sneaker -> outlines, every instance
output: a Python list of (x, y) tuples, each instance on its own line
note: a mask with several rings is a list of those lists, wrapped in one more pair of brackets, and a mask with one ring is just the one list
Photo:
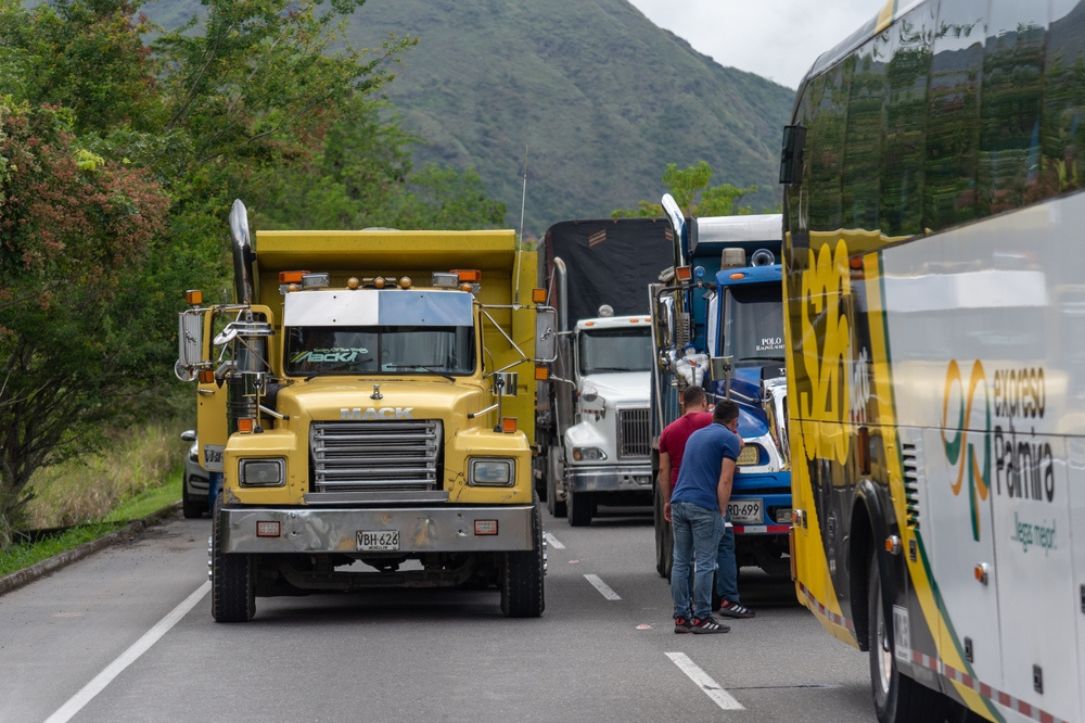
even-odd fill
[(677, 634), (691, 633), (689, 619), (682, 617), (674, 617), (674, 632)]
[(689, 627), (689, 632), (696, 634), (720, 634), (730, 632), (730, 627), (719, 622), (710, 616), (702, 619), (694, 617), (691, 621)]
[(754, 611), (740, 604), (727, 600), (722, 600), (718, 613), (722, 616), (733, 618), (752, 618), (756, 616)]

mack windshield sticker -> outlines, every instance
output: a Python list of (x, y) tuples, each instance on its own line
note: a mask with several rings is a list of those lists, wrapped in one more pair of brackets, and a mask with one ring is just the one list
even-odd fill
[(301, 351), (291, 358), (291, 364), (318, 363), (316, 364), (333, 363), (337, 364), (344, 363), (352, 363), (360, 360), (365, 361), (364, 357), (369, 353), (365, 347), (347, 348), (333, 347)]

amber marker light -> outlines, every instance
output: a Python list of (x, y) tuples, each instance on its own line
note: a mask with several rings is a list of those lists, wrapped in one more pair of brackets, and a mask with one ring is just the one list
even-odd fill
[(199, 306), (203, 301), (202, 290), (196, 289), (186, 290), (185, 295), (186, 303), (193, 306)]
[(238, 418), (237, 423), (237, 428), (239, 432), (246, 433), (252, 433), (255, 426), (255, 418)]
[(548, 381), (550, 377), (550, 371), (548, 367), (544, 366), (535, 366), (535, 372), (534, 377), (536, 381)]
[(734, 272), (729, 275), (729, 279), (733, 280), (737, 280), (745, 278), (746, 274), (742, 272)]
[(215, 381), (214, 371), (209, 369), (205, 369), (198, 372), (198, 379), (199, 383), (203, 384), (207, 384), (212, 383)]
[(459, 286), (461, 291), (468, 292), (473, 292), (474, 288), (471, 283), (464, 283)]
[(279, 280), (281, 284), (301, 284), (305, 274), (309, 273), (308, 271), (300, 270), (294, 271), (281, 271), (279, 274)]
[(359, 289), (360, 284), (360, 280), (356, 277), (350, 277), (347, 281), (347, 288), (353, 290)]
[(675, 278), (681, 282), (689, 282), (692, 278), (692, 267), (688, 266), (682, 266), (675, 269)]
[(386, 285), (386, 281), (383, 277), (377, 276), (373, 281), (373, 286), (378, 289), (383, 289)]
[(547, 293), (546, 289), (538, 288), (534, 288), (532, 291), (532, 302), (536, 304), (545, 304), (547, 299)]
[(517, 419), (512, 417), (503, 417), (501, 420), (501, 431), (504, 433), (515, 433), (517, 430)]
[(407, 289), (411, 288), (412, 284), (412, 279), (407, 276), (402, 276), (398, 281), (398, 286), (402, 289)]
[(458, 280), (461, 282), (480, 283), (481, 279), (481, 271), (477, 269), (455, 269), (451, 271), (457, 274)]

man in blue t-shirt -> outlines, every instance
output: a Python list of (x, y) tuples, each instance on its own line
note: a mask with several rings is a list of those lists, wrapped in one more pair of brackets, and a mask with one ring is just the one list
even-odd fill
[[(713, 414), (713, 423), (694, 432), (687, 441), (677, 482), (671, 497), (671, 513), (674, 542), (671, 582), (676, 633), (726, 633), (730, 628), (711, 617), (711, 590), (718, 548), (738, 457), (742, 444), (737, 432), (739, 410), (735, 403), (725, 400), (716, 404)], [(692, 607), (690, 597), (689, 578), (691, 561), (696, 563)]]

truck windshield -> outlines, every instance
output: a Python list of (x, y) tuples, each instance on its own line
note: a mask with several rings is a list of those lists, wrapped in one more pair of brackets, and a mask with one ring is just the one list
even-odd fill
[(649, 326), (625, 329), (604, 329), (587, 332), (581, 332), (579, 342), (579, 362), (582, 376), (597, 373), (646, 371), (651, 369), (652, 353)]
[(335, 327), (292, 327), (287, 330), (285, 358), (285, 372), (296, 376), (374, 374), (416, 374), (467, 375), (474, 371), (474, 355), (473, 328), (468, 326), (437, 327), (421, 326)]
[(724, 307), (724, 317), (722, 327), (722, 347), (724, 356), (733, 356), (736, 363), (761, 361), (779, 361), (784, 359), (783, 323), (781, 289), (779, 284), (754, 284), (732, 287), (727, 290), (728, 297)]

